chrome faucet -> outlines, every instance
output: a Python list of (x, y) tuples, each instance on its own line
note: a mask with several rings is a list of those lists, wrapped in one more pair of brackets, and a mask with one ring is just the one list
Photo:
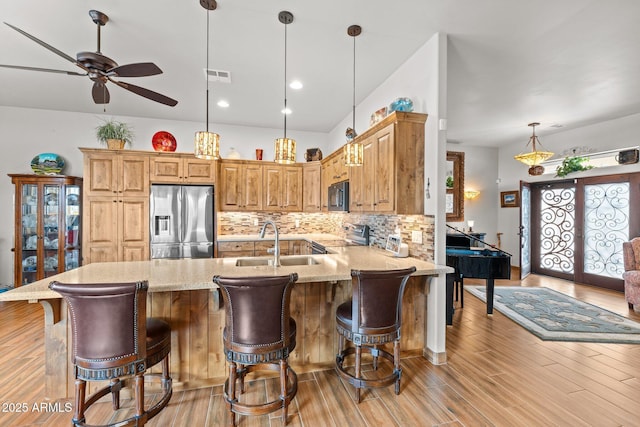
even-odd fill
[(260, 232), (259, 236), (261, 239), (264, 238), (265, 232), (267, 225), (271, 225), (273, 227), (275, 234), (275, 241), (274, 248), (268, 249), (267, 252), (274, 254), (274, 262), (273, 267), (280, 267), (280, 253), (279, 234), (277, 226), (272, 220), (267, 220), (263, 226)]

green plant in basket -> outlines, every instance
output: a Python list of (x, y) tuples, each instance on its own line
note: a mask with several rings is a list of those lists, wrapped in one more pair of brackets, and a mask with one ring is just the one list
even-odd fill
[[(105, 120), (102, 125), (96, 127), (96, 136), (99, 141), (107, 146), (111, 149), (116, 148), (123, 148), (125, 144), (131, 145), (133, 140), (134, 135), (132, 127), (129, 124), (113, 120)], [(119, 143), (115, 143), (112, 141), (122, 141)]]
[(555, 177), (564, 177), (571, 173), (581, 171), (585, 171), (594, 168), (594, 165), (583, 164), (589, 161), (589, 157), (574, 156), (576, 157), (568, 157), (564, 158), (561, 165), (557, 166), (556, 171)]

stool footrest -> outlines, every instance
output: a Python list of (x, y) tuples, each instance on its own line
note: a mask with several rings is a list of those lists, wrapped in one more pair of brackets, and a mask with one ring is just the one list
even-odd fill
[[(150, 373), (143, 375), (144, 379), (155, 377), (160, 378), (162, 385), (163, 395), (154, 405), (149, 408), (140, 416), (133, 416), (127, 419), (119, 421), (117, 423), (107, 425), (110, 427), (121, 427), (142, 425), (159, 413), (168, 403), (172, 395), (172, 378), (163, 378), (162, 374), (156, 373)], [(120, 391), (122, 387), (122, 379), (116, 383), (107, 386), (100, 389), (91, 395), (84, 403), (84, 412), (85, 416), (80, 420), (72, 420), (74, 426), (83, 427), (104, 427), (104, 425), (98, 426), (86, 423), (86, 412), (92, 404), (96, 403), (100, 399), (110, 393)]]
[[(356, 349), (352, 347), (348, 347), (336, 356), (336, 368), (339, 375), (348, 382), (357, 388), (385, 387), (397, 382), (401, 377), (402, 369), (394, 369), (393, 373), (384, 377), (371, 379), (357, 378), (346, 370), (343, 365), (344, 361), (347, 356), (355, 354)], [(368, 353), (378, 357), (383, 357), (393, 364), (394, 363), (394, 359), (393, 355), (382, 349), (365, 346), (361, 347), (362, 352)]]
[[(231, 410), (235, 413), (243, 415), (262, 415), (270, 413), (283, 408), (291, 402), (297, 393), (297, 375), (293, 369), (289, 367), (287, 370), (287, 380), (286, 395), (279, 398), (279, 399), (264, 403), (256, 404), (249, 404), (238, 402), (237, 398), (231, 400), (228, 395), (229, 385), (229, 379), (226, 380), (224, 386), (224, 397), (228, 404), (231, 405)], [(280, 371), (279, 364), (266, 364), (247, 365), (243, 365), (242, 368), (237, 369), (238, 377), (235, 379), (244, 381), (244, 376), (252, 372), (261, 370)]]

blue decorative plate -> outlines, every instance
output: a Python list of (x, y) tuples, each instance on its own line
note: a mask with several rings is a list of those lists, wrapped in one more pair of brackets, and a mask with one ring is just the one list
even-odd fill
[(34, 172), (39, 175), (56, 175), (61, 173), (63, 169), (65, 164), (64, 159), (60, 156), (56, 154), (52, 153), (41, 153), (32, 159), (31, 163), (31, 167)]

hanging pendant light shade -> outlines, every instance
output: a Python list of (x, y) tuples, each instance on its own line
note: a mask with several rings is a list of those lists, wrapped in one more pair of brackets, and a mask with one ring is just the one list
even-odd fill
[[(220, 158), (219, 150), (220, 148), (219, 144), (220, 138), (219, 134), (211, 132), (209, 132), (209, 81), (207, 77), (206, 96), (206, 131), (196, 131), (194, 141), (194, 155), (198, 158), (210, 160), (216, 160)], [(209, 70), (209, 12), (217, 8), (216, 0), (200, 0), (200, 3), (203, 8), (207, 9), (207, 30), (206, 53), (206, 69)]]
[(541, 125), (540, 123), (534, 122), (527, 125), (533, 128), (532, 134), (527, 145), (531, 144), (532, 148), (532, 151), (528, 153), (524, 153), (514, 156), (514, 159), (519, 161), (529, 166), (529, 175), (539, 175), (545, 170), (540, 164), (554, 155), (554, 152), (540, 151), (536, 148), (538, 144), (542, 149), (542, 145), (539, 141), (535, 133), (535, 126)]
[(292, 23), (294, 18), (292, 13), (285, 11), (281, 11), (278, 16), (279, 21), (284, 24), (285, 28), (284, 47), (284, 108), (283, 112), (284, 118), (284, 137), (275, 139), (275, 155), (274, 162), (289, 164), (296, 162), (296, 141), (287, 137), (286, 131), (288, 110), (287, 107), (287, 28), (288, 24)]
[(356, 101), (355, 97), (356, 81), (356, 59), (355, 40), (357, 36), (361, 34), (362, 28), (358, 25), (352, 25), (348, 27), (347, 34), (353, 38), (353, 82), (352, 117), (352, 127), (347, 129), (346, 134), (347, 142), (343, 148), (343, 155), (346, 166), (363, 166), (363, 143), (355, 140), (357, 133), (355, 129), (355, 111)]

